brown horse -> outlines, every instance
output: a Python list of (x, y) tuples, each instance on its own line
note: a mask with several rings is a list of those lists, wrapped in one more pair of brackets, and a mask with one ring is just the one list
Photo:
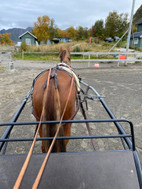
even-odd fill
[[(49, 70), (42, 72), (36, 79), (34, 84), (33, 93), (33, 113), (37, 120), (38, 122), (41, 118), (42, 121), (59, 120), (61, 119), (68, 96), (70, 89), (72, 77), (70, 73), (69, 75), (66, 71), (57, 68), (52, 69), (49, 83), (48, 90), (46, 90), (47, 84), (47, 80), (49, 72)], [(70, 97), (63, 117), (63, 120), (67, 120), (71, 119), (75, 112), (75, 103), (77, 95), (76, 82), (73, 82), (73, 85)], [(54, 137), (56, 131), (59, 124), (42, 124), (39, 131), (40, 137)], [(56, 140), (52, 152), (65, 152), (66, 150), (66, 146), (68, 142), (68, 140)], [(70, 59), (71, 61), (70, 53), (69, 49), (65, 50), (61, 49), (60, 58), (63, 65), (65, 65), (64, 63), (70, 65)], [(69, 123), (61, 126), (59, 132), (58, 136), (70, 136), (71, 134), (71, 124)], [(41, 147), (43, 153), (47, 152), (52, 141), (46, 140), (42, 141), (42, 145)]]

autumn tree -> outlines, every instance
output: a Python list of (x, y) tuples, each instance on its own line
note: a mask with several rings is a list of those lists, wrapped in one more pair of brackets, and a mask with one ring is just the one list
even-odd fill
[(140, 7), (139, 7), (134, 15), (133, 20), (134, 25), (135, 24), (140, 20), (142, 19), (142, 3)]
[(64, 30), (58, 29), (57, 30), (58, 36), (61, 37), (70, 37), (68, 32)]
[(49, 39), (51, 40), (55, 37), (56, 37), (58, 33), (57, 29), (57, 25), (56, 27), (54, 19), (51, 19), (49, 25)]
[(77, 29), (77, 40), (83, 40), (84, 31), (82, 26), (79, 26)]
[(74, 40), (76, 38), (77, 34), (77, 30), (72, 26), (67, 29), (67, 33), (68, 33), (70, 38)]
[(84, 36), (83, 34), (84, 39), (88, 39), (89, 35), (88, 28), (86, 27), (84, 27)]
[(104, 36), (104, 23), (102, 19), (101, 20), (97, 20), (93, 26), (92, 27), (92, 32), (91, 32), (93, 37), (103, 38)]
[(122, 32), (125, 32), (128, 26), (128, 15), (126, 14), (119, 14), (115, 11), (112, 12), (111, 11), (106, 19), (105, 26), (105, 30), (106, 36), (110, 36), (111, 37), (116, 36), (120, 36), (124, 33)]
[(3, 33), (5, 34), (0, 34), (0, 44), (3, 45), (13, 45), (13, 43), (11, 39), (10, 40), (11, 33)]
[(80, 26), (77, 28), (77, 34), (76, 39), (79, 40), (83, 40), (88, 38), (89, 36), (89, 32), (87, 27), (83, 28), (84, 27)]
[(41, 16), (43, 17), (38, 17), (37, 20), (38, 21), (34, 23), (33, 31), (32, 31), (34, 35), (38, 38), (38, 39), (39, 44), (42, 40), (45, 44), (50, 37), (49, 26), (50, 22), (50, 18), (47, 16)]

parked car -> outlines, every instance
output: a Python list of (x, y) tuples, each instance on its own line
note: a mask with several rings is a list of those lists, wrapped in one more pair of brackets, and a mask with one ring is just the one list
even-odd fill
[(120, 38), (117, 36), (115, 36), (113, 37), (114, 41), (118, 41)]
[(104, 41), (109, 42), (113, 42), (115, 40), (113, 38), (109, 37), (107, 38), (105, 38)]

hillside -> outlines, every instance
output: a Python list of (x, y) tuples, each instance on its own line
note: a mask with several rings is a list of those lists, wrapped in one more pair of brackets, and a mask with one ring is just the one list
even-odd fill
[(137, 10), (133, 17), (133, 23), (135, 24), (140, 20), (142, 19), (142, 4)]
[(17, 43), (19, 41), (18, 37), (22, 34), (27, 31), (31, 31), (32, 29), (32, 27), (29, 27), (25, 29), (21, 28), (13, 28), (5, 30), (6, 29), (0, 30), (0, 34), (9, 33), (11, 33), (11, 35), (10, 39), (15, 43)]

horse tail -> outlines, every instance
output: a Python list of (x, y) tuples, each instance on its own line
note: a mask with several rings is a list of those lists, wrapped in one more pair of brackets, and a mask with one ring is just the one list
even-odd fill
[[(58, 88), (55, 88), (54, 81), (55, 80), (51, 80), (50, 83), (49, 87), (47, 91), (45, 90), (43, 102), (43, 113), (42, 120), (45, 121), (56, 120), (60, 120), (61, 116), (61, 111), (60, 96)], [(43, 124), (42, 127), (42, 136), (45, 137), (54, 137), (57, 129), (59, 126), (59, 124)], [(56, 140), (56, 141), (52, 150), (52, 152), (64, 152), (66, 151), (65, 144), (64, 140)], [(47, 140), (42, 142), (42, 150), (43, 152), (47, 152), (52, 141)], [(61, 126), (59, 131), (58, 136), (64, 136), (64, 134), (63, 127)]]

